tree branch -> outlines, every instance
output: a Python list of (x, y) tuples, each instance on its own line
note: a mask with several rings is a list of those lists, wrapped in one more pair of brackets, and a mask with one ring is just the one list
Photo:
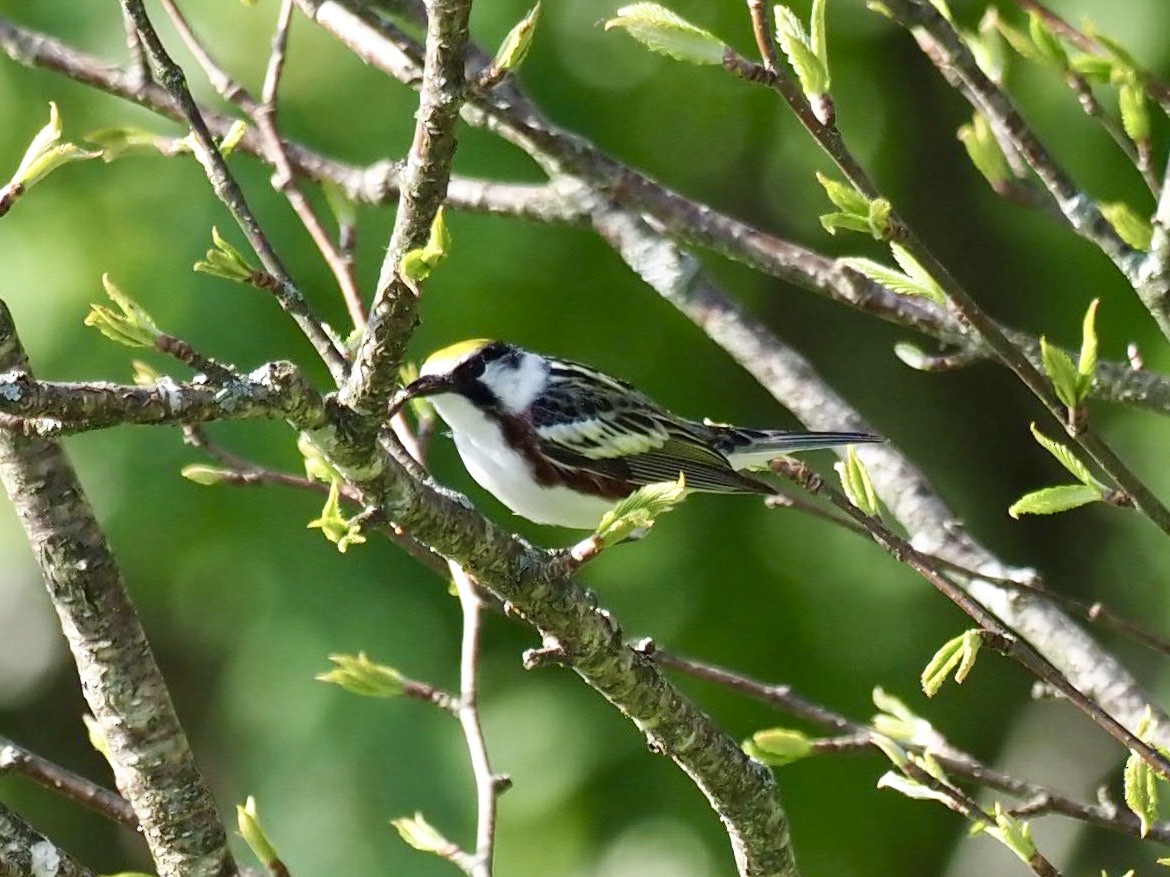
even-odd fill
[(0, 412), (25, 418), (24, 435), (54, 436), (127, 424), (172, 424), (260, 418), (286, 420), (301, 429), (316, 429), (328, 423), (324, 400), (291, 362), (281, 361), (266, 364), (243, 379), (220, 385), (201, 383), (182, 384), (165, 377), (152, 386), (122, 385), (107, 383), (64, 383), (35, 380), (27, 371), (0, 372)]
[[(228, 877), (236, 872), (214, 802), (200, 775), (115, 560), (69, 462), (56, 443), (0, 430), (0, 477), (24, 527), (75, 660), (85, 696), (107, 742), (118, 787), (133, 806), (161, 877)], [(6, 306), (0, 301), (0, 368), (28, 372), (28, 363)]]
[(49, 874), (55, 877), (96, 877), (93, 872), (86, 868), (10, 810), (0, 803), (0, 873), (7, 877), (44, 877)]
[(395, 388), (406, 344), (417, 322), (417, 290), (401, 275), (402, 256), (426, 244), (433, 219), (445, 199), (456, 145), (455, 130), (465, 95), (465, 56), (471, 0), (426, 0), (427, 27), (418, 112), (413, 141), (400, 182), (399, 206), (389, 244), (380, 272), (374, 302), (347, 382), (338, 396), (341, 402), (360, 412), (381, 412)]

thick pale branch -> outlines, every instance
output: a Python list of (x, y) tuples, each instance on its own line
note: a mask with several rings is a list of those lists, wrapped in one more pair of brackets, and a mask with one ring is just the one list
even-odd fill
[(0, 413), (26, 418), (27, 422), (22, 431), (27, 435), (58, 435), (128, 424), (202, 423), (211, 421), (264, 418), (284, 419), (301, 429), (314, 429), (326, 424), (325, 402), (290, 362), (274, 362), (259, 368), (245, 379), (222, 384), (193, 383), (185, 385), (165, 378), (150, 386), (121, 385), (108, 383), (61, 383), (35, 380), (27, 371), (11, 371), (0, 375)]
[[(115, 560), (68, 459), (55, 443), (0, 430), (0, 477), (24, 527), (76, 663), (85, 698), (104, 735), (119, 789), (133, 806), (161, 877), (225, 877), (236, 873), (214, 802), (200, 775)], [(0, 303), (0, 368), (26, 373), (29, 367), (6, 306)]]
[[(992, 359), (992, 354), (948, 315), (927, 303), (899, 296), (832, 259), (793, 244), (680, 195), (600, 155), (593, 164), (610, 186), (623, 192), (622, 203), (637, 206), (654, 216), (674, 240), (703, 247), (892, 323), (909, 328), (953, 346), (966, 361)], [(0, 18), (0, 47), (20, 62), (56, 71), (181, 122), (183, 118), (170, 95), (158, 85), (139, 85), (131, 75), (45, 35), (20, 28)], [(452, 176), (446, 202), (454, 208), (548, 223), (589, 224), (589, 212), (580, 206), (580, 184), (567, 177), (541, 185), (502, 183)], [(402, 164), (388, 161), (361, 168), (327, 158), (297, 143), (283, 144), (294, 170), (312, 179), (336, 184), (353, 200), (377, 205), (396, 201)], [(1155, 372), (1134, 370), (1126, 362), (1100, 361), (1092, 395), (1102, 400), (1131, 405), (1165, 415), (1170, 414), (1170, 379)], [(1040, 363), (1038, 340), (1004, 326), (1003, 331), (1038, 367)], [(200, 111), (217, 138), (226, 135), (234, 119), (203, 106)], [(250, 128), (237, 148), (264, 159), (266, 150), (259, 135)]]

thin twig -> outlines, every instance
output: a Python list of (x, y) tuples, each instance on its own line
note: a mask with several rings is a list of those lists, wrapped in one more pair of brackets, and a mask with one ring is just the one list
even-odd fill
[(456, 713), (465, 737), (476, 787), (477, 813), (477, 827), (474, 860), (468, 873), (473, 877), (491, 877), (493, 869), (497, 800), (503, 785), (498, 777), (492, 772), (479, 716), (478, 701), (478, 677), (480, 649), (480, 629), (483, 605), (477, 586), (460, 566), (452, 561), (449, 566), (462, 609), (463, 627), (460, 666), (460, 693)]
[(1128, 749), (1138, 754), (1150, 767), (1170, 780), (1170, 760), (1132, 733), (1097, 703), (1074, 687), (1057, 668), (1000, 619), (962, 590), (931, 564), (930, 560), (877, 519), (864, 513), (805, 464), (790, 458), (773, 461), (773, 470), (812, 493), (826, 498), (867, 530), (873, 540), (893, 557), (913, 569), (966, 613), (982, 628), (996, 635), (998, 640), (993, 645), (1064, 695), (1098, 726)]
[[(1131, 811), (1110, 805), (1089, 804), (1070, 798), (1044, 785), (1015, 777), (989, 767), (967, 753), (957, 749), (935, 732), (936, 739), (929, 741), (899, 741), (899, 745), (912, 752), (929, 753), (948, 773), (1029, 801), (1035, 814), (1048, 813), (1060, 815), (1136, 838), (1143, 838), (1141, 823)], [(855, 739), (865, 739), (867, 747), (872, 745), (872, 728), (801, 696), (789, 685), (762, 682), (730, 670), (665, 651), (655, 649), (652, 653), (655, 663), (743, 694), (816, 726)], [(1152, 824), (1146, 837), (1165, 843), (1170, 842), (1170, 821)]]
[(6, 772), (19, 774), (93, 811), (133, 829), (138, 829), (138, 820), (131, 805), (121, 796), (86, 778), (48, 760), (0, 735), (0, 775)]
[(356, 284), (353, 260), (345, 257), (325, 230), (316, 212), (297, 183), (297, 177), (286, 147), (277, 127), (277, 95), (287, 53), (288, 35), (295, 6), (292, 0), (284, 0), (278, 18), (259, 103), (218, 64), (189, 24), (174, 0), (161, 0), (181, 37), (205, 72), (209, 80), (224, 98), (235, 103), (251, 118), (259, 133), (264, 156), (276, 170), (271, 179), (273, 187), (286, 198), (336, 279), (354, 326), (360, 328), (365, 322), (365, 307)]
[(243, 193), (227, 165), (204, 118), (188, 89), (183, 71), (168, 54), (152, 24), (141, 0), (120, 0), (122, 7), (131, 18), (153, 61), (160, 71), (160, 80), (182, 111), (199, 147), (197, 154), (214, 190), (238, 224), (267, 271), (279, 282), (273, 291), (280, 306), (292, 317), (328, 368), (335, 381), (343, 381), (349, 368), (343, 354), (321, 322), (313, 313), (300, 290), (295, 286), (248, 204)]

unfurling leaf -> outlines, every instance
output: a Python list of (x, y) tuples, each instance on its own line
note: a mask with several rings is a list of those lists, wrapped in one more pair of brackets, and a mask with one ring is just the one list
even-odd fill
[(339, 552), (345, 553), (350, 545), (365, 543), (366, 539), (362, 533), (360, 524), (356, 518), (352, 519), (344, 517), (341, 512), (340, 499), (340, 479), (332, 478), (329, 493), (319, 517), (308, 523), (307, 528), (319, 528), (328, 540), (336, 545)]
[(1045, 337), (1041, 336), (1040, 342), (1041, 350), (1041, 359), (1044, 370), (1052, 382), (1054, 391), (1061, 402), (1072, 410), (1080, 405), (1078, 373), (1069, 356), (1063, 349), (1048, 343)]
[(212, 228), (213, 247), (207, 251), (205, 258), (195, 263), (193, 269), (198, 272), (206, 273), (239, 283), (253, 283), (259, 272), (246, 259), (240, 251), (219, 234), (217, 226)]
[[(828, 93), (830, 81), (827, 65), (827, 58), (818, 54), (813, 41), (794, 12), (786, 6), (776, 5), (775, 9), (776, 37), (791, 66), (796, 73), (806, 97), (812, 100)], [(819, 11), (822, 20), (816, 30), (824, 48), (823, 2)], [(814, 7), (814, 15), (819, 13)]]
[(843, 183), (818, 172), (815, 176), (830, 200), (840, 211), (819, 216), (821, 223), (830, 234), (835, 234), (837, 229), (843, 229), (868, 233), (880, 241), (889, 237), (892, 206), (885, 198), (876, 198), (871, 201), (850, 184)]
[(515, 70), (522, 64), (530, 49), (532, 44), (540, 11), (540, 4), (538, 1), (529, 11), (510, 31), (501, 44), (495, 56), (492, 66), (506, 72)]
[(1141, 216), (1125, 202), (1108, 202), (1099, 205), (1100, 210), (1116, 231), (1119, 236), (1128, 244), (1136, 249), (1149, 251), (1152, 241), (1152, 225), (1149, 219)]
[(934, 285), (925, 285), (905, 274), (875, 261), (857, 257), (850, 257), (841, 260), (842, 264), (897, 293), (903, 295), (910, 295), (926, 297), (940, 304), (944, 303), (941, 291)]
[(994, 189), (1010, 180), (1011, 174), (1007, 161), (986, 117), (981, 112), (975, 112), (971, 122), (958, 128), (957, 136), (975, 167)]
[(408, 282), (418, 283), (424, 280), (445, 261), (451, 247), (452, 239), (444, 218), (444, 209), (439, 207), (432, 222), (427, 242), (423, 247), (409, 251), (403, 255), (401, 263), (401, 273)]
[(457, 851), (457, 847), (448, 840), (435, 828), (427, 822), (420, 812), (416, 812), (413, 817), (404, 817), (392, 820), (392, 824), (406, 843), (415, 849), (448, 858)]
[(1090, 304), (1083, 319), (1082, 332), (1082, 343), (1077, 365), (1078, 381), (1078, 398), (1083, 401), (1091, 387), (1097, 364), (1099, 346), (1095, 323), (1100, 300), (1095, 298)]
[(101, 152), (85, 150), (72, 143), (61, 141), (62, 126), (56, 102), (50, 102), (50, 120), (34, 137), (27, 148), (17, 169), (8, 185), (21, 187), (26, 190), (60, 167), (70, 162), (92, 159), (100, 157)]
[(1096, 489), (1100, 492), (1104, 492), (1104, 486), (1096, 480), (1087, 468), (1066, 445), (1049, 438), (1039, 431), (1034, 422), (1030, 427), (1032, 433), (1037, 442), (1054, 456), (1061, 465), (1083, 484)]
[(331, 670), (318, 674), (315, 678), (320, 681), (336, 684), (352, 693), (364, 696), (385, 698), (403, 695), (405, 677), (394, 668), (370, 661), (363, 652), (357, 655), (333, 654), (328, 657), (336, 666)]
[(1052, 65), (1062, 71), (1068, 69), (1069, 59), (1059, 39), (1043, 19), (1034, 12), (1029, 12), (1029, 35), (1040, 56)]
[(956, 683), (962, 683), (973, 667), (983, 640), (979, 630), (969, 630), (947, 642), (936, 652), (922, 672), (920, 680), (924, 693), (929, 697), (933, 697), (953, 671)]
[(1029, 823), (1014, 816), (1007, 812), (1001, 803), (997, 801), (994, 806), (995, 826), (988, 826), (985, 830), (988, 835), (997, 839), (1025, 863), (1031, 863), (1037, 851), (1031, 836)]
[(1129, 76), (1121, 85), (1119, 91), (1119, 107), (1124, 129), (1128, 137), (1138, 145), (1149, 141), (1151, 133), (1151, 125), (1145, 89), (1136, 76)]
[(918, 716), (912, 711), (898, 698), (886, 692), (880, 687), (876, 687), (871, 695), (875, 706), (881, 711), (872, 718), (871, 723), (877, 732), (899, 743), (929, 745), (938, 742), (939, 736), (928, 721)]
[(248, 796), (244, 805), (237, 805), (237, 826), (240, 834), (259, 861), (268, 869), (272, 871), (272, 866), (280, 864), (280, 859), (259, 822), (257, 807), (253, 796)]
[(91, 310), (84, 320), (85, 325), (96, 328), (109, 339), (126, 346), (154, 348), (156, 341), (162, 333), (147, 312), (117, 288), (106, 273), (102, 279), (107, 294), (117, 307), (118, 311), (97, 303), (91, 305)]
[(605, 30), (622, 29), (653, 52), (666, 55), (678, 60), (701, 65), (722, 65), (727, 48), (723, 42), (709, 32), (691, 23), (667, 8), (652, 2), (639, 2), (619, 8), (615, 17), (605, 22)]
[(857, 454), (854, 446), (849, 446), (845, 460), (835, 463), (834, 467), (838, 474), (845, 493), (853, 504), (867, 515), (874, 516), (878, 514), (878, 502), (876, 492), (867, 470)]
[(754, 733), (743, 745), (744, 751), (750, 756), (763, 763), (776, 767), (783, 766), (805, 758), (815, 753), (812, 742), (806, 735), (796, 730), (784, 728), (773, 728)]
[(201, 464), (191, 464), (183, 467), (180, 471), (181, 476), (197, 484), (205, 486), (215, 486), (231, 479), (238, 474), (232, 470)]
[(652, 527), (657, 518), (669, 511), (685, 499), (687, 492), (685, 477), (681, 472), (676, 482), (661, 482), (645, 485), (617, 503), (614, 507), (604, 514), (595, 532), (595, 536), (603, 549)]

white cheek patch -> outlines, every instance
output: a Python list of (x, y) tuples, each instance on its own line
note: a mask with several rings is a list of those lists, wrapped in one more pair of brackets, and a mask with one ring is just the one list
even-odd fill
[(506, 360), (497, 360), (487, 365), (484, 375), (480, 378), (481, 382), (491, 388), (506, 411), (512, 414), (519, 414), (529, 409), (534, 401), (545, 388), (548, 378), (548, 364), (539, 357), (528, 353), (522, 353), (518, 368), (507, 364)]

